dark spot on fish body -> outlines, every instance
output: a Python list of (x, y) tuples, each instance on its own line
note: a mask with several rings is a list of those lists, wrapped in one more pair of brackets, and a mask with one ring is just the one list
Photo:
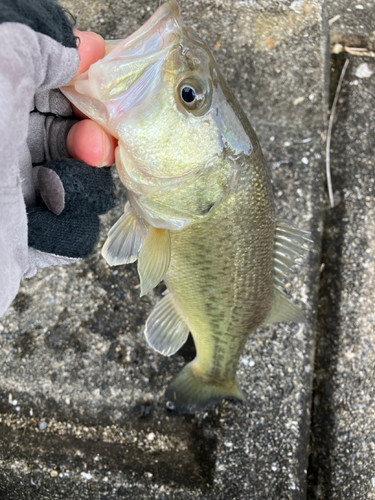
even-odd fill
[(205, 207), (201, 209), (201, 214), (204, 215), (208, 214), (215, 205), (215, 204), (216, 203), (212, 202), (210, 203)]

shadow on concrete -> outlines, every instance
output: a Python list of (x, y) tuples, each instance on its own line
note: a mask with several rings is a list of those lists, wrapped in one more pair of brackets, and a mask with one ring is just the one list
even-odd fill
[[(347, 231), (346, 213), (346, 207), (343, 201), (344, 189), (351, 180), (339, 163), (340, 154), (336, 160), (331, 153), (332, 183), (334, 187), (336, 203), (333, 208), (327, 207), (325, 211), (323, 223), (324, 227), (322, 242), (321, 263), (324, 267), (321, 272), (318, 304), (317, 331), (312, 402), (312, 413), (310, 437), (310, 452), (309, 459), (307, 499), (312, 500), (321, 500), (329, 498), (332, 471), (330, 461), (330, 452), (334, 446), (335, 434), (335, 409), (332, 398), (335, 389), (332, 380), (332, 374), (336, 371), (342, 326), (340, 318), (340, 306), (342, 290), (346, 286), (343, 282), (341, 270), (344, 237)], [(338, 82), (345, 59), (344, 55), (331, 57), (330, 105), (331, 109)], [(341, 102), (336, 112), (336, 119), (332, 134), (331, 148), (335, 141), (334, 136), (338, 120), (345, 123), (347, 114), (345, 103), (345, 87), (341, 92)], [(340, 141), (345, 145), (345, 126), (341, 126)]]

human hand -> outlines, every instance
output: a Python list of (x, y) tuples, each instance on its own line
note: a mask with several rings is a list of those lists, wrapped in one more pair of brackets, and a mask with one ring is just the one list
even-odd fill
[(108, 211), (114, 204), (114, 185), (109, 169), (93, 168), (89, 165), (103, 166), (113, 164), (115, 141), (97, 125), (87, 120), (78, 121), (72, 116), (70, 104), (58, 89), (66, 84), (79, 72), (85, 71), (93, 62), (104, 55), (104, 41), (95, 34), (78, 33), (82, 43), (77, 51), (77, 39), (65, 10), (56, 2), (49, 0), (19, 0), (12, 2), (0, 0), (1, 13), (0, 26), (0, 107), (1, 111), (0, 126), (0, 246), (0, 316), (6, 311), (16, 294), (22, 277), (33, 277), (39, 268), (75, 262), (77, 258), (85, 257), (91, 253), (99, 236), (99, 215)]
[[(118, 142), (111, 136), (99, 125), (86, 117), (76, 108), (72, 106), (75, 115), (84, 119), (72, 126), (67, 137), (67, 147), (70, 154), (73, 158), (85, 161), (89, 165), (100, 167), (110, 165), (114, 163), (114, 152)], [(84, 72), (96, 61), (104, 57), (105, 53), (105, 40), (99, 35), (92, 32), (84, 32), (77, 30), (73, 30), (78, 39), (78, 49), (80, 56), (80, 64), (76, 75), (78, 75)]]
[[(42, 96), (47, 103), (51, 101), (51, 94), (55, 94), (55, 105), (42, 104), (39, 110), (56, 114), (56, 118), (50, 116), (46, 119), (44, 114), (39, 113), (38, 105), (33, 114), (35, 123), (42, 122), (44, 130), (48, 129), (43, 144), (49, 143), (47, 150), (46, 163), (39, 167), (37, 178), (41, 197), (44, 203), (33, 203), (27, 208), (28, 222), (28, 241), (30, 247), (51, 254), (73, 258), (84, 257), (91, 253), (99, 234), (99, 220), (98, 215), (106, 212), (113, 206), (114, 200), (113, 184), (110, 173), (90, 168), (108, 166), (114, 163), (114, 152), (118, 142), (98, 124), (87, 118), (77, 109), (73, 109), (77, 117), (84, 119), (77, 121), (68, 116), (62, 119), (60, 115), (69, 114), (70, 106), (65, 97), (58, 91), (52, 90), (49, 96)], [(105, 43), (102, 37), (94, 33), (75, 30), (80, 63), (75, 76), (84, 72), (95, 62), (105, 56)], [(37, 127), (29, 129), (29, 145), (40, 151), (41, 144)], [(73, 158), (67, 158), (67, 153)], [(53, 125), (48, 125), (49, 120)]]

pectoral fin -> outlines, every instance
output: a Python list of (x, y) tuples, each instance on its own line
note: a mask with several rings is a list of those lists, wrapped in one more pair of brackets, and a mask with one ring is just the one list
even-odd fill
[(147, 320), (145, 328), (145, 334), (147, 341), (151, 347), (160, 353), (166, 356), (170, 356), (177, 352), (186, 341), (189, 333), (189, 329), (177, 311), (171, 294), (167, 294), (154, 308)]
[(138, 257), (138, 271), (141, 283), (141, 296), (145, 295), (163, 279), (169, 267), (171, 255), (171, 242), (169, 230), (157, 228), (151, 226), (145, 240)]
[(102, 255), (110, 266), (132, 263), (136, 261), (144, 240), (144, 229), (138, 221), (128, 202), (125, 207), (125, 212), (110, 230), (108, 234), (108, 237), (102, 249)]

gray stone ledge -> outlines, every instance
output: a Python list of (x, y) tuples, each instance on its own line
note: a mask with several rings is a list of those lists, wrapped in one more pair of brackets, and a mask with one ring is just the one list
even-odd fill
[[(1, 322), (0, 361), (3, 367), (0, 383), (0, 439), (4, 444), (0, 452), (0, 490), (8, 498), (96, 498), (119, 498), (123, 492), (131, 498), (297, 499), (305, 498), (315, 326), (320, 258), (323, 196), (323, 142), (326, 125), (328, 33), (323, 2), (315, 0), (308, 3), (267, 0), (259, 2), (211, 1), (195, 2), (189, 0), (182, 3), (185, 21), (205, 37), (258, 134), (267, 160), (272, 168), (278, 215), (312, 231), (314, 243), (308, 262), (290, 281), (288, 291), (309, 317), (308, 327), (281, 324), (257, 331), (248, 341), (240, 363), (239, 378), (249, 401), (248, 407), (227, 402), (194, 417), (177, 417), (168, 413), (163, 404), (163, 392), (168, 382), (193, 353), (189, 346), (174, 357), (165, 359), (147, 348), (142, 330), (147, 314), (160, 295), (162, 287), (140, 300), (135, 266), (109, 269), (98, 253), (79, 265), (43, 270), (36, 278), (23, 283), (16, 301)], [(157, 2), (143, 2), (64, 0), (63, 4), (75, 14), (79, 29), (92, 29), (107, 37), (119, 38), (135, 30), (156, 7)], [(103, 219), (103, 234), (119, 216), (124, 198), (119, 206)]]

